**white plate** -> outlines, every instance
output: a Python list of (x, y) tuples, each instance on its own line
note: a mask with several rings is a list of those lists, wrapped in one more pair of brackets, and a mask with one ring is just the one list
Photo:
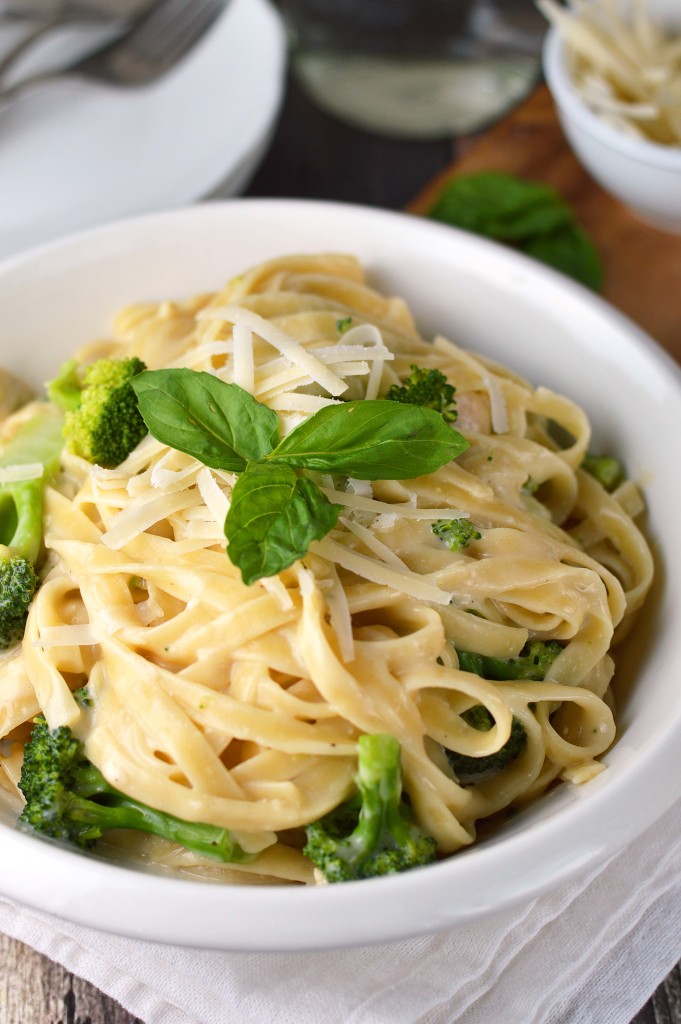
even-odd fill
[(219, 187), (223, 195), (233, 194), (247, 183), (269, 139), (282, 96), (285, 55), (284, 33), (280, 18), (266, 0), (231, 0), (221, 18), (180, 63), (156, 82), (145, 87), (128, 90), (67, 76), (0, 111), (0, 258), (61, 235), (122, 217), (192, 202)]
[(360, 255), (379, 287), (407, 298), (425, 332), (440, 331), (581, 402), (592, 417), (597, 447), (618, 453), (644, 486), (649, 508), (647, 527), (658, 561), (658, 583), (619, 664), (619, 738), (605, 759), (609, 769), (581, 788), (565, 784), (517, 815), (494, 837), (441, 863), (398, 876), (319, 888), (220, 886), (114, 865), (14, 830), (8, 817), (0, 827), (0, 891), (27, 904), (103, 930), (189, 946), (249, 950), (316, 948), (392, 940), (468, 922), (535, 897), (605, 859), (653, 824), (681, 794), (681, 687), (677, 684), (681, 654), (681, 539), (678, 528), (678, 439), (681, 434), (681, 370), (639, 330), (596, 297), (538, 263), (479, 238), (422, 219), (338, 204), (244, 200), (149, 216), (93, 231), (13, 260), (0, 269), (0, 321), (4, 326), (2, 360), (37, 383), (47, 379), (75, 346), (105, 334), (113, 312), (127, 302), (186, 296), (215, 287), (256, 261), (294, 251), (346, 250)]

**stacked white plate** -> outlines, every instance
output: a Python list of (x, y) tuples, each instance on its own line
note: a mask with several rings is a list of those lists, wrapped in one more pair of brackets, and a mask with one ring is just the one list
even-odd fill
[(121, 217), (190, 203), (217, 190), (222, 197), (236, 194), (246, 186), (266, 150), (281, 101), (285, 63), (284, 31), (279, 17), (267, 0), (231, 0), (219, 20), (183, 60), (156, 82), (142, 88), (120, 88), (66, 74), (0, 110), (0, 259), (37, 243)]

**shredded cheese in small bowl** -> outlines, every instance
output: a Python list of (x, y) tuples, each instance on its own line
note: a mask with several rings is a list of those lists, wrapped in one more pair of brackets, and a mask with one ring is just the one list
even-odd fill
[(681, 4), (676, 0), (567, 0), (565, 7), (556, 0), (536, 0), (552, 25), (544, 43), (543, 64), (546, 80), (556, 104), (557, 113), (568, 142), (587, 171), (606, 190), (637, 213), (641, 219), (663, 231), (681, 234)]
[(537, 0), (538, 5), (547, 18), (559, 31), (566, 44), (572, 81), (582, 99), (595, 114), (627, 134), (645, 138), (662, 145), (681, 146), (681, 34), (656, 23), (645, 0), (635, 0), (628, 13), (613, 0), (587, 3), (582, 0), (569, 0), (567, 8), (555, 0)]

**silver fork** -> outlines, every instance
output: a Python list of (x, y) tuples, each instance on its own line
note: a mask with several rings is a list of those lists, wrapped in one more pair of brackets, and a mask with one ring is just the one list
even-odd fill
[(59, 72), (33, 76), (5, 90), (0, 92), (0, 104), (5, 105), (45, 84), (56, 80), (67, 74), (73, 74), (122, 86), (140, 86), (157, 79), (179, 61), (208, 30), (225, 8), (229, 0), (160, 0), (146, 16), (141, 19), (128, 34), (103, 49), (78, 61)]
[(122, 4), (120, 11), (116, 10), (116, 4), (111, 4), (106, 12), (95, 6), (88, 6), (87, 0), (65, 0), (58, 7), (36, 21), (32, 28), (0, 58), (0, 81), (2, 81), (18, 60), (40, 40), (56, 29), (73, 24), (109, 24), (120, 30), (116, 32), (116, 39), (123, 32), (134, 26), (135, 20), (148, 8), (153, 0), (132, 0), (125, 11)]

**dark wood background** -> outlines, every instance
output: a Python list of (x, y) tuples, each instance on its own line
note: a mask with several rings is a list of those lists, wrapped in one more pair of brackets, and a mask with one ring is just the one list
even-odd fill
[[(293, 81), (289, 81), (281, 116), (270, 150), (246, 193), (253, 196), (300, 197), (340, 200), (391, 208), (422, 211), (430, 182), (454, 171), (489, 165), (542, 177), (542, 166), (528, 144), (534, 122), (543, 118), (544, 130), (554, 131), (550, 144), (543, 138), (546, 159), (556, 152), (556, 126), (548, 123), (545, 95), (510, 121), (474, 138), (415, 143), (381, 138), (354, 129), (326, 116), (313, 106)], [(681, 241), (642, 228), (623, 208), (592, 188), (575, 165), (572, 178), (565, 178), (568, 157), (563, 154), (560, 161), (551, 160), (552, 172), (578, 207), (607, 250), (609, 287), (621, 292), (624, 300), (632, 289), (619, 287), (625, 274), (614, 262), (634, 245), (626, 266), (637, 275), (638, 307), (624, 310), (680, 357), (681, 353), (681, 314), (660, 312), (652, 294), (658, 289), (655, 262), (661, 265), (665, 291), (676, 300), (681, 291)], [(0, 1024), (143, 1024), (98, 990), (22, 944), (0, 935)], [(637, 1015), (632, 1024), (681, 1024), (681, 971), (678, 965)], [(670, 274), (679, 279), (679, 287), (670, 290)], [(621, 231), (618, 244), (613, 244), (612, 230)], [(593, 1024), (598, 1024), (598, 1007), (594, 1007)], [(611, 218), (605, 231), (604, 216)], [(617, 295), (607, 295), (617, 305)]]

